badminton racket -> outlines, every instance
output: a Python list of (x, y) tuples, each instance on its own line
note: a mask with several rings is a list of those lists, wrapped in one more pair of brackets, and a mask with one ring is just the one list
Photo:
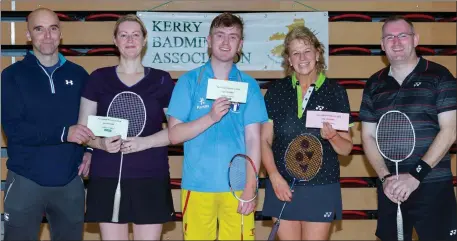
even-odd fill
[[(146, 121), (146, 109), (143, 101), (141, 97), (137, 94), (133, 92), (127, 91), (119, 93), (112, 99), (107, 112), (107, 117), (112, 117), (124, 119), (128, 120), (129, 125), (128, 126), (127, 137), (135, 137), (139, 136), (142, 132), (144, 128)], [(121, 156), (118, 181), (116, 191), (114, 197), (114, 201), (112, 218), (112, 222), (119, 222), (119, 212), (121, 196), (121, 190), (120, 185), (122, 172), (123, 160), (123, 152), (121, 152)]]
[[(241, 202), (241, 207), (243, 207), (243, 204), (253, 201), (257, 197), (258, 191), (258, 180), (257, 169), (253, 162), (247, 155), (241, 154), (236, 154), (231, 160), (229, 164), (228, 173), (228, 179), (230, 190), (234, 197)], [(249, 199), (243, 199), (241, 196), (242, 192), (239, 192), (245, 189), (247, 182), (250, 178), (255, 181), (255, 188), (253, 196)], [(241, 240), (243, 240), (244, 222), (244, 214), (241, 214)]]
[[(404, 113), (396, 110), (392, 110), (387, 112), (381, 116), (376, 129), (376, 141), (379, 152), (385, 158), (395, 163), (396, 167), (396, 177), (398, 181), (398, 163), (410, 157), (415, 147), (415, 132), (412, 124), (408, 116)], [(403, 229), (403, 220), (400, 206), (400, 202), (398, 202), (397, 213), (397, 236), (398, 240), (404, 240)]]
[[(318, 174), (323, 162), (323, 150), (322, 145), (318, 138), (310, 134), (302, 134), (292, 140), (289, 144), (284, 157), (286, 170), (293, 179), (290, 189), (292, 191), (297, 181), (310, 181)], [(268, 240), (275, 240), (275, 237), (280, 225), (280, 221), (286, 204), (285, 200), (277, 220), (275, 222), (270, 233)]]

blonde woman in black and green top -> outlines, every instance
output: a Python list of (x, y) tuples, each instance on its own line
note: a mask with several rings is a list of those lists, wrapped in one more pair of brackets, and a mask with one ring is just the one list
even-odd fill
[[(324, 56), (324, 48), (315, 35), (307, 27), (301, 26), (291, 30), (285, 38), (283, 55), (284, 61), (283, 66), (287, 75), (284, 79), (276, 81), (269, 87), (265, 97), (266, 105), (270, 121), (262, 126), (262, 161), (268, 173), (269, 180), (267, 181), (263, 215), (273, 217), (274, 222), (279, 215), (284, 201), (288, 202), (282, 216), (278, 235), (281, 240), (328, 240), (331, 222), (342, 218), (342, 204), (339, 177), (340, 173), (338, 155), (348, 155), (352, 149), (352, 140), (349, 132), (337, 131), (330, 124), (324, 123), (323, 129), (313, 128), (306, 128), (306, 110), (350, 113), (349, 102), (345, 89), (335, 82), (327, 80), (324, 71), (326, 67)], [(291, 178), (286, 171), (283, 157), (288, 145), (294, 138), (303, 133), (309, 133), (318, 137), (322, 144), (324, 154), (322, 167), (316, 177), (310, 181), (296, 183), (293, 193), (290, 190)], [(302, 101), (303, 95), (311, 84), (315, 85), (314, 89), (304, 111), (302, 113)], [(348, 125), (353, 126), (351, 118)]]

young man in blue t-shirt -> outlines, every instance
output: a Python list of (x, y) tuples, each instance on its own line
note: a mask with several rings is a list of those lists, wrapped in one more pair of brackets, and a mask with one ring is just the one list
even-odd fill
[[(241, 238), (241, 215), (245, 215), (243, 235), (245, 239), (254, 240), (255, 226), (254, 219), (255, 201), (241, 205), (238, 201), (230, 192), (227, 177), (228, 165), (234, 154), (245, 153), (252, 159), (258, 170), (260, 165), (260, 125), (268, 120), (264, 100), (258, 84), (255, 79), (240, 71), (233, 62), (234, 57), (241, 51), (243, 40), (243, 24), (240, 18), (229, 13), (223, 13), (215, 18), (212, 22), (208, 39), (208, 43), (211, 53), (211, 59), (204, 65), (188, 72), (180, 77), (175, 87), (167, 113), (170, 117), (169, 124), (169, 136), (171, 143), (175, 144), (184, 142), (184, 156), (182, 186), (183, 231), (185, 240), (197, 239), (202, 240), (236, 240)], [(232, 104), (225, 98), (219, 98), (215, 100), (206, 99), (207, 86), (209, 78), (233, 81), (238, 81), (248, 83), (247, 102), (240, 104)], [(243, 199), (247, 200), (254, 196), (255, 182), (248, 182), (245, 189), (240, 191)], [(217, 231), (217, 225), (219, 225), (218, 237), (216, 237)]]

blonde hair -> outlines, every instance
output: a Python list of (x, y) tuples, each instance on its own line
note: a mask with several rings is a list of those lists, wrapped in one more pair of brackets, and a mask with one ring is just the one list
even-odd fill
[(126, 14), (128, 15), (121, 16), (117, 21), (114, 28), (114, 37), (116, 37), (118, 32), (119, 26), (121, 23), (129, 21), (130, 22), (137, 22), (140, 26), (143, 37), (147, 36), (147, 31), (145, 26), (142, 20), (134, 14)]
[(319, 58), (316, 64), (317, 73), (325, 73), (326, 65), (324, 56), (325, 50), (323, 44), (320, 42), (312, 31), (306, 27), (302, 26), (297, 26), (290, 31), (286, 36), (284, 42), (284, 46), (282, 54), (283, 60), (282, 66), (287, 76), (291, 75), (294, 71), (293, 66), (290, 65), (289, 58), (289, 47), (290, 43), (294, 40), (300, 40), (304, 42), (309, 44), (315, 48), (319, 54)]

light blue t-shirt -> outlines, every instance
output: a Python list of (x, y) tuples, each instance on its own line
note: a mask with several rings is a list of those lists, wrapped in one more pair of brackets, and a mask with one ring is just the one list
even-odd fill
[[(221, 120), (207, 129), (199, 135), (192, 139), (184, 142), (184, 156), (182, 182), (182, 188), (188, 190), (203, 192), (226, 192), (230, 191), (228, 183), (228, 165), (232, 157), (236, 154), (246, 154), (245, 135), (245, 126), (255, 123), (262, 123), (268, 120), (264, 99), (259, 86), (255, 79), (242, 72), (240, 72), (234, 63), (228, 78), (232, 81), (240, 81), (248, 83), (248, 88), (247, 101), (232, 108)], [(208, 61), (205, 65), (187, 72), (179, 78), (173, 92), (169, 105), (167, 114), (183, 122), (191, 122), (209, 113), (213, 104), (214, 100), (206, 99), (207, 84), (209, 78), (215, 78), (210, 61)], [(200, 72), (201, 72), (200, 82), (198, 83)]]

